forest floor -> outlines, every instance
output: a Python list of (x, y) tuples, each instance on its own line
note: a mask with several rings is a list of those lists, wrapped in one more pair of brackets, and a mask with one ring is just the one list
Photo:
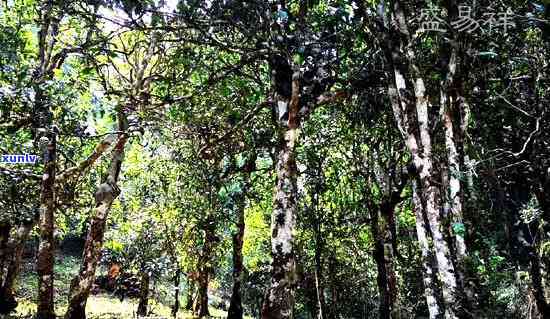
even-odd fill
[[(137, 299), (131, 299), (127, 298), (122, 301), (118, 298), (107, 293), (95, 295), (90, 295), (87, 304), (87, 318), (92, 319), (123, 319), (136, 318), (135, 312), (137, 308)], [(19, 280), (18, 293), (17, 297), (19, 302), (16, 313), (4, 319), (27, 318), (31, 318), (36, 311), (36, 291), (38, 283), (38, 278), (32, 262), (29, 261), (24, 264)], [(55, 306), (57, 315), (62, 316), (67, 308), (67, 300), (70, 283), (73, 277), (78, 271), (81, 261), (77, 258), (58, 255), (56, 259), (55, 272), (56, 276), (55, 287)], [(170, 305), (159, 302), (150, 297), (149, 304), (150, 313), (149, 318), (171, 318), (170, 311)], [(212, 307), (209, 310), (212, 318), (226, 318), (226, 312)], [(190, 312), (180, 309), (178, 317), (183, 319), (194, 318)], [(161, 285), (156, 288), (159, 294), (170, 291), (169, 287)]]

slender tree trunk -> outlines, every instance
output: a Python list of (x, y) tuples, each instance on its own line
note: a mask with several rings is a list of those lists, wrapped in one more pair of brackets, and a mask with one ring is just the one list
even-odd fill
[(418, 188), (418, 182), (413, 179), (413, 208), (415, 213), (417, 237), (420, 247), (423, 272), (423, 279), (424, 291), (430, 319), (436, 319), (441, 318), (442, 313), (439, 307), (436, 285), (434, 278), (434, 274), (432, 266), (433, 258), (431, 251), (425, 219), (423, 211), (423, 207)]
[(241, 296), (241, 292), (243, 265), (243, 256), (242, 251), (245, 229), (245, 213), (246, 185), (247, 181), (246, 180), (243, 189), (236, 200), (237, 230), (233, 236), (233, 286), (229, 309), (228, 312), (228, 319), (241, 319), (243, 316), (243, 310)]
[(388, 286), (388, 278), (384, 255), (384, 249), (383, 230), (380, 229), (379, 212), (373, 210), (371, 216), (371, 230), (375, 241), (374, 246), (373, 256), (377, 266), (377, 281), (379, 296), (379, 319), (387, 319), (391, 318), (391, 305)]
[[(204, 244), (202, 254), (200, 257), (198, 268), (199, 271), (198, 278), (197, 301), (195, 311), (200, 318), (210, 315), (208, 307), (208, 290), (210, 275), (213, 271), (211, 264), (212, 262), (212, 256), (215, 240), (215, 232), (216, 226), (213, 214), (209, 214), (205, 222)], [(210, 195), (214, 192), (210, 191)]]
[(447, 155), (447, 176), (449, 189), (446, 194), (446, 202), (450, 209), (450, 216), (452, 223), (452, 237), (454, 242), (457, 265), (457, 276), (462, 285), (465, 285), (464, 278), (464, 263), (467, 256), (467, 252), (465, 240), (465, 226), (463, 221), (462, 186), (460, 180), (461, 169), (460, 162), (461, 162), (457, 144), (461, 142), (459, 136), (455, 131), (456, 116), (457, 111), (452, 107), (458, 103), (453, 99), (456, 97), (448, 96), (445, 87), (441, 93), (441, 103), (444, 107), (443, 116), (443, 123), (445, 130), (445, 140)]
[(8, 244), (10, 237), (10, 233), (13, 226), (8, 222), (0, 222), (0, 287), (3, 286), (4, 270), (5, 265), (7, 258), (9, 254), (8, 249)]
[[(112, 157), (108, 174), (96, 191), (95, 196), (96, 205), (94, 210), (85, 244), (82, 260), (82, 264), (78, 275), (72, 280), (69, 295), (68, 309), (65, 315), (66, 319), (86, 318), (85, 311), (86, 304), (95, 276), (97, 265), (101, 256), (101, 250), (103, 242), (106, 221), (112, 204), (120, 192), (117, 184), (121, 166), (124, 156), (124, 148), (128, 137), (125, 133), (121, 133), (117, 142), (112, 152)], [(119, 130), (125, 132), (128, 126), (125, 115), (120, 110), (119, 115)]]
[(533, 242), (530, 253), (530, 267), (529, 271), (532, 282), (537, 309), (543, 318), (550, 317), (550, 305), (547, 298), (548, 292), (547, 282), (548, 258), (543, 258), (543, 254), (541, 246), (545, 238), (544, 234), (548, 232), (550, 227), (550, 204), (549, 200), (550, 188), (550, 170), (539, 172), (540, 183), (535, 188), (535, 195), (542, 213), (542, 220), (537, 220), (531, 228), (537, 230), (537, 235), (533, 238)]
[(140, 294), (137, 312), (138, 317), (139, 316), (147, 316), (147, 312), (149, 293), (150, 280), (150, 276), (149, 272), (145, 271), (142, 271), (140, 286)]
[[(59, 24), (64, 14), (63, 6), (57, 7), (58, 11), (52, 9), (59, 4), (52, 1), (44, 1), (37, 4), (38, 14), (37, 65), (33, 72), (32, 84), (35, 94), (35, 101), (33, 105), (32, 134), (34, 138), (35, 146), (42, 148), (44, 168), (40, 191), (39, 224), (40, 241), (37, 258), (38, 288), (37, 313), (36, 318), (45, 319), (55, 318), (54, 305), (54, 231), (56, 168), (56, 147), (57, 129), (53, 124), (53, 115), (50, 109), (51, 102), (48, 95), (42, 87), (45, 82), (52, 79), (54, 67), (51, 63), (52, 52), (57, 42), (56, 37), (59, 31)], [(61, 53), (60, 57), (62, 62), (66, 55)], [(56, 19), (52, 18), (52, 12), (56, 12)]]
[[(543, 220), (541, 222), (543, 226), (538, 229), (542, 229), (538, 233), (546, 232), (544, 233), (550, 233), (550, 169), (547, 169), (546, 172), (540, 173), (540, 184), (539, 189), (536, 193), (537, 199), (542, 212), (542, 216)], [(544, 289), (545, 302), (549, 305), (550, 295), (550, 288), (548, 284), (549, 280), (549, 276), (548, 271), (550, 268), (550, 259), (547, 255), (544, 259), (544, 255), (541, 251), (540, 244), (537, 250), (542, 255), (540, 259), (541, 268), (542, 286)], [(539, 239), (540, 242), (544, 237)]]
[(316, 217), (316, 223), (315, 230), (316, 234), (315, 247), (315, 283), (316, 287), (317, 307), (317, 319), (325, 319), (324, 311), (325, 307), (324, 293), (324, 289), (322, 273), (322, 249), (323, 249), (321, 232), (320, 225), (320, 221)]
[(175, 298), (174, 304), (172, 308), (172, 312), (171, 313), (174, 318), (176, 318), (180, 307), (179, 298), (180, 286), (181, 270), (178, 264), (176, 271), (176, 273), (174, 277), (174, 300)]
[(188, 283), (187, 296), (185, 308), (187, 310), (192, 310), (193, 308), (193, 303), (194, 297), (193, 299), (195, 285), (193, 280), (189, 279), (187, 281)]
[(399, 312), (396, 308), (397, 296), (397, 281), (394, 268), (393, 234), (391, 230), (393, 210), (392, 206), (386, 198), (380, 204), (378, 208), (374, 207), (370, 208), (371, 214), (371, 230), (375, 239), (375, 248), (373, 254), (377, 267), (377, 282), (379, 294), (379, 318), (399, 318)]
[(38, 297), (37, 318), (42, 319), (55, 319), (54, 304), (54, 252), (55, 248), (54, 237), (55, 188), (56, 162), (56, 132), (51, 131), (48, 135), (48, 143), (44, 152), (44, 172), (42, 180), (40, 202), (40, 217), (39, 221), (40, 231), (40, 241), (37, 259), (38, 287)]
[(36, 220), (29, 222), (24, 222), (18, 226), (15, 234), (10, 239), (7, 245), (7, 255), (5, 259), (5, 274), (4, 279), (0, 288), (0, 314), (7, 314), (16, 309), (18, 303), (15, 298), (14, 289), (17, 277), (19, 273), (24, 247), (31, 230), (36, 223)]
[(388, 201), (383, 201), (380, 206), (380, 212), (383, 220), (380, 231), (383, 237), (383, 257), (384, 267), (386, 268), (387, 282), (387, 288), (388, 310), (391, 318), (397, 319), (400, 318), (399, 310), (397, 306), (398, 289), (397, 284), (397, 278), (394, 263), (396, 243), (394, 236), (395, 235), (394, 206)]
[[(296, 272), (296, 264), (294, 251), (293, 234), (296, 222), (297, 200), (297, 169), (295, 157), (295, 148), (298, 138), (299, 119), (298, 115), (299, 105), (299, 71), (289, 66), (293, 65), (287, 61), (289, 69), (294, 72), (290, 78), (284, 80), (288, 83), (273, 83), (285, 86), (290, 84), (291, 92), (276, 92), (279, 126), (279, 149), (276, 166), (277, 180), (271, 219), (271, 253), (272, 257), (271, 270), (271, 282), (265, 297), (261, 315), (262, 319), (292, 319), (295, 300)], [(275, 69), (275, 73), (280, 71)]]
[(0, 244), (2, 247), (2, 255), (0, 261), (0, 314), (6, 315), (13, 311), (17, 306), (17, 302), (13, 293), (13, 283), (11, 279), (13, 275), (14, 248), (12, 244), (17, 238), (10, 237), (11, 225), (6, 223), (2, 225)]
[(540, 313), (542, 318), (550, 318), (550, 306), (547, 302), (545, 294), (545, 288), (543, 284), (543, 273), (541, 270), (542, 266), (537, 244), (533, 249), (529, 272), (531, 276), (535, 299), (538, 311)]

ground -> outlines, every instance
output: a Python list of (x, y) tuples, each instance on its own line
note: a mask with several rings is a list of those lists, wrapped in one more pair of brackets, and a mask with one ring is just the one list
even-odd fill
[[(135, 312), (137, 308), (137, 300), (133, 299), (125, 299), (121, 302), (118, 298), (108, 294), (90, 295), (87, 306), (87, 317), (90, 319), (117, 319), (136, 318)], [(24, 268), (20, 277), (17, 295), (19, 303), (15, 314), (6, 318), (31, 318), (36, 310), (36, 305), (37, 275), (33, 268), (33, 262), (30, 260), (24, 264)], [(63, 315), (67, 307), (67, 296), (71, 280), (78, 271), (80, 262), (78, 258), (71, 257), (57, 256), (55, 268), (56, 279), (55, 284), (55, 290), (56, 312), (59, 316)], [(148, 318), (171, 318), (170, 311), (170, 305), (161, 303), (150, 299), (149, 302), (151, 314)], [(226, 313), (218, 309), (210, 308), (211, 318), (226, 318)], [(179, 313), (177, 318), (194, 318), (191, 313), (180, 309)], [(169, 291), (169, 287), (159, 287), (159, 291), (164, 290)], [(180, 300), (181, 304), (185, 301)]]

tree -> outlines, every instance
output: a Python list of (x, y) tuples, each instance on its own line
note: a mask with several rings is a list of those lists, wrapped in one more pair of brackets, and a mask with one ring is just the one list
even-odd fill
[[(124, 149), (129, 136), (129, 129), (128, 116), (134, 111), (144, 107), (149, 101), (143, 98), (148, 95), (149, 83), (147, 79), (155, 74), (157, 65), (149, 66), (157, 50), (158, 34), (152, 33), (145, 47), (137, 48), (132, 52), (137, 55), (143, 54), (141, 58), (135, 66), (135, 69), (129, 70), (127, 75), (120, 74), (116, 80), (129, 86), (128, 90), (116, 107), (118, 124), (117, 122), (118, 139), (111, 155), (111, 163), (107, 174), (102, 182), (98, 187), (95, 194), (95, 207), (84, 249), (82, 264), (79, 275), (72, 281), (68, 308), (65, 318), (85, 318), (85, 312), (86, 300), (89, 295), (90, 289), (94, 279), (98, 261), (99, 261), (107, 217), (111, 206), (115, 198), (119, 195), (120, 191), (117, 185), (124, 156)], [(104, 73), (99, 73), (106, 92), (111, 89), (111, 85)], [(134, 58), (130, 53), (123, 57), (127, 62)], [(139, 37), (134, 39), (137, 44), (141, 41)], [(108, 72), (110, 71), (98, 69), (98, 72)], [(112, 68), (117, 69), (117, 65), (111, 65)], [(128, 78), (130, 83), (123, 83)], [(130, 41), (132, 36), (128, 35)]]

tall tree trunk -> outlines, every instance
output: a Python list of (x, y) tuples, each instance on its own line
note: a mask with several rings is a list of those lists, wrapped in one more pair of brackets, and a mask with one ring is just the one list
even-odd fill
[(39, 288), (38, 295), (37, 318), (42, 319), (55, 319), (54, 304), (54, 252), (55, 248), (54, 237), (55, 190), (56, 162), (56, 134), (53, 130), (47, 136), (48, 142), (43, 153), (44, 155), (44, 171), (41, 188), (39, 221), (40, 231), (40, 240), (37, 259), (38, 287)]
[(209, 272), (209, 267), (204, 265), (199, 268), (198, 286), (197, 295), (197, 300), (194, 311), (197, 315), (200, 318), (204, 317), (209, 316), (208, 302), (208, 298)]
[(443, 108), (443, 121), (447, 160), (446, 172), (443, 173), (448, 181), (448, 189), (445, 189), (445, 204), (450, 208), (451, 232), (455, 250), (457, 279), (462, 287), (466, 287), (465, 276), (465, 260), (467, 256), (467, 252), (465, 238), (466, 233), (463, 218), (463, 201), (462, 186), (460, 181), (461, 169), (461, 158), (458, 147), (462, 141), (462, 132), (457, 132), (466, 126), (454, 124), (462, 122), (456, 119), (460, 117), (460, 110), (456, 108), (461, 106), (463, 98), (453, 94), (449, 94), (450, 89), (449, 85), (456, 86), (455, 72), (457, 65), (456, 48), (453, 48), (450, 56), (449, 67), (450, 71), (447, 74), (447, 78), (441, 83), (440, 103)]
[[(296, 267), (293, 238), (296, 221), (297, 201), (297, 169), (295, 157), (295, 148), (298, 138), (299, 119), (298, 115), (299, 101), (299, 72), (290, 68), (291, 62), (286, 64), (294, 73), (290, 78), (284, 80), (291, 82), (291, 92), (277, 92), (276, 97), (278, 110), (278, 117), (280, 130), (279, 134), (279, 149), (276, 167), (277, 178), (276, 191), (274, 196), (273, 209), (271, 220), (271, 253), (272, 257), (270, 286), (267, 291), (264, 300), (261, 317), (265, 319), (282, 319), (293, 318), (293, 310), (295, 301)], [(273, 82), (279, 85), (286, 86), (290, 83), (281, 83)], [(275, 69), (275, 73), (280, 71)]]
[[(388, 90), (395, 118), (409, 150), (420, 179), (420, 186), (422, 201), (424, 206), (433, 243), (437, 265), (438, 277), (442, 287), (445, 318), (456, 318), (461, 308), (454, 268), (449, 255), (450, 250), (442, 232), (441, 208), (441, 198), (434, 168), (434, 157), (432, 153), (432, 138), (429, 124), (428, 101), (424, 80), (421, 75), (421, 71), (417, 63), (415, 52), (410, 46), (411, 37), (401, 1), (393, 1), (391, 10), (393, 22), (389, 23), (397, 29), (389, 31), (382, 31), (385, 54), (390, 64), (392, 79)], [(410, 98), (414, 94), (414, 101)]]
[[(428, 110), (424, 84), (421, 79), (416, 79), (414, 87), (416, 99), (415, 111), (406, 103), (403, 96), (398, 98), (404, 106), (394, 105), (394, 110), (398, 109), (396, 117), (404, 132), (406, 144), (413, 157), (413, 161), (420, 178), (419, 192), (421, 197), (424, 210), (426, 215), (435, 253), (435, 260), (437, 264), (438, 277), (441, 282), (445, 314), (445, 318), (457, 318), (457, 309), (460, 308), (458, 296), (457, 283), (453, 265), (450, 259), (450, 251), (442, 231), (441, 208), (441, 201), (438, 183), (434, 169), (430, 131), (428, 123)], [(395, 98), (398, 92), (405, 92), (407, 88), (405, 84), (405, 78), (399, 68), (395, 68), (395, 86), (389, 90), (395, 92), (390, 94)], [(419, 140), (414, 132), (420, 132)]]
[(415, 180), (413, 180), (413, 208), (415, 213), (416, 223), (417, 238), (420, 246), (423, 271), (423, 276), (424, 292), (428, 308), (430, 319), (439, 319), (442, 313), (439, 307), (438, 297), (432, 264), (433, 262), (433, 258), (429, 242), (429, 234), (425, 220), (424, 211), (422, 201), (419, 193), (418, 186), (419, 183)]
[(35, 93), (35, 102), (33, 106), (33, 113), (32, 130), (36, 146), (45, 147), (42, 151), (44, 168), (41, 184), (39, 216), (40, 240), (37, 259), (38, 285), (37, 318), (55, 318), (53, 292), (54, 294), (54, 228), (56, 161), (56, 129), (53, 125), (53, 115), (50, 109), (50, 100), (42, 86), (44, 82), (51, 79), (53, 74), (50, 63), (51, 53), (56, 42), (56, 37), (59, 31), (59, 23), (64, 12), (60, 10), (60, 17), (56, 19), (51, 19), (52, 8), (55, 4), (49, 1), (39, 3), (38, 10), (39, 14), (38, 49), (37, 57), (39, 62), (33, 73), (33, 86)]
[(171, 313), (174, 318), (176, 318), (180, 307), (179, 297), (180, 287), (181, 269), (179, 265), (177, 265), (176, 273), (174, 277), (174, 304), (172, 308), (172, 312)]
[(271, 224), (272, 239), (271, 250), (272, 258), (271, 283), (262, 308), (262, 318), (267, 319), (293, 318), (294, 296), (296, 277), (296, 268), (293, 244), (293, 233), (296, 221), (296, 166), (294, 150), (297, 137), (296, 128), (286, 130), (282, 151), (279, 152), (277, 166), (277, 185)]
[(247, 189), (246, 185), (247, 181), (245, 180), (243, 188), (236, 199), (237, 230), (233, 236), (233, 286), (228, 313), (228, 319), (242, 319), (243, 315), (243, 310), (241, 296), (242, 275), (243, 269), (243, 256), (242, 251), (245, 229), (245, 202)]
[(124, 133), (120, 134), (117, 143), (113, 149), (111, 161), (108, 173), (106, 177), (96, 191), (95, 196), (96, 205), (94, 210), (85, 244), (82, 260), (82, 264), (78, 275), (72, 280), (69, 295), (68, 309), (65, 315), (66, 319), (86, 318), (85, 311), (86, 304), (95, 276), (97, 265), (101, 256), (101, 251), (107, 218), (112, 204), (120, 192), (117, 184), (122, 163), (124, 156), (124, 150), (128, 137), (125, 132), (128, 126), (126, 115), (119, 111), (119, 130)]
[(273, 213), (271, 219), (271, 254), (273, 258), (271, 265), (271, 284), (262, 308), (262, 318), (267, 319), (293, 318), (294, 296), (294, 290), (296, 282), (296, 263), (294, 255), (293, 238), (293, 233), (296, 222), (296, 163), (294, 151), (296, 139), (296, 129), (290, 129), (285, 132), (284, 148), (279, 152), (277, 166), (277, 188), (274, 203)]
[(140, 288), (140, 294), (138, 306), (137, 311), (137, 315), (140, 316), (147, 316), (147, 311), (149, 294), (150, 278), (150, 273), (147, 271), (142, 271), (141, 277)]
[[(474, 298), (473, 286), (466, 277), (467, 267), (466, 262), (468, 257), (466, 239), (467, 231), (464, 219), (464, 202), (463, 186), (461, 180), (462, 172), (465, 162), (464, 136), (465, 138), (469, 117), (469, 109), (463, 91), (463, 79), (462, 70), (468, 58), (461, 47), (461, 39), (457, 30), (453, 28), (450, 42), (448, 40), (443, 50), (444, 58), (448, 60), (447, 66), (444, 70), (442, 79), (440, 83), (440, 104), (443, 109), (443, 122), (447, 159), (447, 174), (449, 182), (449, 189), (445, 192), (446, 202), (450, 205), (451, 235), (454, 246), (455, 270), (460, 293), (457, 297), (462, 299), (462, 306), (466, 309), (471, 310), (477, 302)], [(445, 2), (448, 13), (448, 24), (459, 19), (459, 0), (450, 0)]]
[(441, 209), (440, 205), (441, 201), (439, 189), (434, 170), (432, 151), (432, 140), (430, 134), (428, 110), (424, 84), (421, 79), (417, 79), (415, 85), (416, 106), (418, 121), (418, 126), (422, 147), (422, 156), (415, 159), (416, 166), (419, 171), (420, 180), (422, 185), (421, 188), (425, 203), (425, 209), (432, 237), (440, 279), (442, 283), (443, 298), (445, 306), (445, 318), (457, 318), (457, 308), (461, 308), (458, 303), (457, 284), (455, 274), (454, 267), (450, 259), (450, 250), (442, 232)]

